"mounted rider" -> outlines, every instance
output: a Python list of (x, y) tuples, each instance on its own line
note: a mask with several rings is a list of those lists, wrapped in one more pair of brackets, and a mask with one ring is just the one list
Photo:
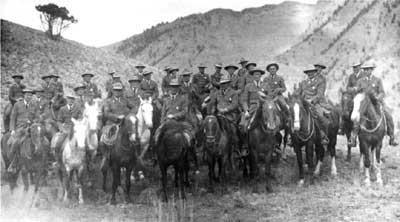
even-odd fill
[(315, 108), (311, 110), (314, 116), (317, 120), (319, 124), (320, 128), (321, 142), (324, 145), (328, 145), (329, 141), (327, 134), (329, 123), (329, 119), (324, 114), (329, 114), (331, 107), (327, 100), (325, 96), (326, 86), (326, 81), (325, 77), (320, 74), (315, 66), (312, 66), (305, 69), (304, 72), (308, 77), (307, 79), (302, 81), (299, 85), (299, 94), (308, 102)]
[(23, 98), (23, 89), (27, 87), (23, 84), (20, 82), (24, 79), (23, 75), (19, 74), (14, 74), (16, 75), (12, 75), (14, 82), (10, 87), (8, 96), (9, 100), (9, 104), (6, 105), (3, 115), (3, 129), (4, 127), (3, 133), (7, 133), (9, 131), (10, 123), (10, 117), (14, 104), (19, 100)]
[(193, 128), (185, 121), (188, 110), (188, 98), (186, 94), (179, 93), (181, 84), (178, 79), (172, 79), (170, 82), (170, 89), (168, 90), (169, 94), (168, 97), (165, 97), (163, 103), (161, 115), (161, 124), (158, 128), (155, 133), (155, 142), (157, 143), (161, 130), (165, 124), (167, 122), (172, 120), (184, 123), (186, 127), (187, 133), (192, 137), (195, 135), (191, 132)]
[(141, 94), (140, 85), (141, 80), (140, 80), (139, 76), (135, 75), (130, 79), (128, 81), (130, 86), (126, 89), (124, 91), (124, 96), (125, 98), (128, 102), (129, 107), (131, 107), (131, 113), (132, 113), (136, 114), (140, 105), (140, 98)]
[[(246, 84), (243, 92), (240, 97), (240, 103), (242, 107), (243, 111), (239, 125), (240, 130), (242, 134), (247, 134), (250, 124), (255, 115), (256, 112), (259, 106), (260, 101), (259, 96), (259, 92), (263, 91), (261, 76), (265, 74), (265, 71), (258, 69), (252, 69), (249, 73), (252, 77), (253, 81)], [(244, 140), (244, 147), (247, 147), (247, 140)]]
[(193, 73), (186, 69), (184, 69), (181, 74), (180, 83), (181, 81), (180, 91), (182, 94), (187, 95), (193, 91), (193, 87), (190, 81), (191, 75)]
[[(377, 101), (377, 105), (383, 107), (384, 114), (386, 119), (387, 129), (387, 134), (390, 138), (389, 145), (393, 146), (397, 146), (398, 144), (394, 136), (394, 124), (392, 115), (388, 112), (387, 108), (384, 103), (385, 92), (383, 87), (382, 80), (376, 76), (372, 75), (372, 71), (377, 67), (372, 63), (365, 63), (362, 67), (363, 73), (363, 77), (358, 80), (356, 86), (353, 88), (356, 93), (363, 92), (371, 95), (373, 100)], [(356, 139), (360, 130), (360, 122), (354, 124), (351, 138), (350, 145), (354, 147), (356, 146)]]
[(276, 98), (276, 101), (280, 109), (284, 112), (286, 116), (289, 116), (289, 107), (283, 95), (282, 94), (286, 91), (286, 87), (284, 78), (277, 74), (277, 72), (279, 69), (279, 65), (276, 63), (271, 63), (266, 66), (266, 70), (270, 73), (267, 77), (263, 79), (263, 88), (265, 93), (273, 98)]
[(7, 143), (11, 148), (10, 150), (14, 157), (16, 157), (15, 154), (17, 154), (17, 150), (20, 144), (22, 144), (29, 135), (27, 130), (32, 123), (36, 122), (39, 118), (38, 109), (36, 104), (33, 99), (33, 96), (35, 92), (34, 89), (29, 88), (25, 88), (21, 91), (23, 92), (23, 99), (18, 100), (14, 105), (11, 113), (10, 120), (10, 127), (11, 135)]
[(221, 78), (224, 75), (221, 73), (222, 67), (223, 69), (222, 63), (219, 63), (215, 64), (215, 71), (211, 76), (210, 78), (212, 86), (213, 86), (213, 89), (211, 90), (218, 90), (219, 88), (219, 82)]
[(143, 75), (143, 79), (141, 81), (140, 86), (140, 90), (144, 99), (148, 99), (150, 96), (152, 99), (152, 103), (159, 109), (161, 109), (161, 105), (159, 99), (158, 101), (159, 92), (157, 83), (153, 80), (151, 78), (153, 72), (149, 71), (145, 71), (142, 75)]
[(251, 82), (253, 81), (251, 76), (249, 72), (249, 67), (253, 67), (253, 68), (257, 65), (254, 63), (249, 63), (249, 61), (243, 58), (241, 58), (239, 62), (239, 63), (241, 66), (237, 73), (239, 80), (239, 88), (243, 91), (246, 85)]
[(124, 88), (125, 88), (121, 80), (121, 76), (120, 76), (116, 74), (114, 73), (116, 72), (112, 72), (112, 75), (110, 72), (109, 74), (111, 77), (111, 79), (107, 80), (106, 85), (107, 98), (111, 98), (112, 96), (113, 88), (112, 90), (114, 83), (118, 82), (122, 84)]
[(169, 84), (171, 80), (177, 78), (177, 73), (179, 70), (179, 69), (175, 67), (171, 68), (172, 67), (166, 67), (164, 70), (166, 71), (167, 75), (163, 77), (161, 86), (163, 95), (166, 96), (168, 95)]
[(139, 64), (134, 67), (137, 69), (137, 70), (135, 74), (142, 80), (144, 76), (142, 75), (145, 73), (144, 70), (146, 67), (146, 66), (142, 64)]
[(193, 75), (192, 79), (192, 83), (194, 91), (198, 98), (202, 101), (209, 95), (211, 87), (212, 87), (209, 75), (206, 72), (205, 74), (205, 70), (207, 67), (203, 64), (201, 64), (198, 66), (199, 72)]
[(241, 88), (239, 76), (236, 74), (235, 73), (239, 68), (236, 66), (232, 64), (230, 64), (226, 66), (223, 69), (227, 71), (229, 79), (230, 79), (230, 85), (232, 89), (236, 90), (238, 94), (243, 90)]
[(81, 75), (83, 79), (83, 85), (85, 85), (84, 95), (85, 97), (92, 96), (95, 98), (101, 98), (101, 93), (98, 87), (95, 83), (92, 82), (92, 78), (94, 77), (94, 74), (90, 73), (85, 73)]

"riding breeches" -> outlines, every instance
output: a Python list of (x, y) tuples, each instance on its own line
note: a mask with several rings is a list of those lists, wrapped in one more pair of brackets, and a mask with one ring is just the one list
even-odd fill
[(4, 110), (3, 117), (3, 132), (8, 132), (9, 130), (10, 124), (10, 120), (11, 112), (13, 107), (11, 103), (8, 103), (5, 108)]

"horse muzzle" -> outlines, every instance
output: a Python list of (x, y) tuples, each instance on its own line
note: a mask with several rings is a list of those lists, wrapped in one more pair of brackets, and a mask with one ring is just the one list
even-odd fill
[(294, 121), (294, 128), (293, 126), (294, 131), (299, 131), (300, 129), (300, 121)]

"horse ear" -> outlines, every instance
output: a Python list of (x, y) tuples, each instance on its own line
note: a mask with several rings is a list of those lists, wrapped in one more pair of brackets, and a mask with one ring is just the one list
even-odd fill
[(74, 125), (76, 125), (78, 121), (73, 117), (71, 117), (71, 121), (72, 121)]

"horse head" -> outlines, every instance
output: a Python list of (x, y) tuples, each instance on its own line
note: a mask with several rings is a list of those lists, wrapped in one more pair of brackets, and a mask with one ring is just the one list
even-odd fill
[(280, 127), (280, 118), (278, 110), (274, 99), (269, 97), (265, 97), (267, 98), (261, 98), (262, 104), (261, 108), (262, 124), (267, 127), (268, 130), (275, 130)]
[(73, 123), (73, 136), (76, 140), (77, 144), (79, 148), (85, 148), (87, 135), (88, 121), (86, 118), (83, 118), (78, 120), (72, 117), (71, 119)]
[(87, 102), (85, 104), (85, 108), (83, 113), (84, 119), (85, 117), (88, 121), (89, 129), (91, 131), (96, 131), (101, 127), (100, 124), (101, 123), (100, 119), (102, 115), (102, 110), (101, 101), (98, 99), (94, 99), (92, 104)]
[(38, 123), (35, 123), (31, 125), (29, 129), (31, 140), (34, 146), (34, 152), (40, 151), (38, 150), (42, 148), (42, 144), (44, 137), (45, 130), (42, 124)]
[(289, 103), (291, 118), (291, 128), (295, 131), (300, 131), (300, 130), (302, 126), (301, 121), (306, 119), (307, 115), (307, 110), (309, 110), (309, 104), (298, 94), (294, 94), (289, 96)]
[(341, 108), (343, 113), (342, 114), (344, 118), (350, 119), (353, 108), (353, 101), (352, 96), (349, 92), (343, 91), (341, 97)]
[(153, 110), (152, 99), (150, 96), (149, 99), (142, 99), (139, 95), (140, 103), (140, 104), (137, 116), (139, 120), (140, 118), (144, 124), (145, 125), (149, 128), (152, 128), (153, 126)]
[(127, 130), (127, 134), (128, 132), (130, 142), (137, 142), (138, 137), (138, 133), (137, 126), (138, 122), (137, 118), (134, 114), (130, 114), (126, 116), (124, 120), (124, 129), (121, 130)]
[(206, 116), (203, 123), (203, 127), (206, 145), (208, 144), (212, 144), (216, 142), (216, 136), (219, 132), (221, 130), (220, 127), (218, 120), (216, 117), (212, 115), (207, 115), (209, 116)]
[(361, 117), (365, 111), (367, 107), (367, 95), (364, 93), (360, 93), (356, 95), (353, 100), (354, 106), (353, 110), (351, 114), (351, 120), (354, 122), (359, 122)]

